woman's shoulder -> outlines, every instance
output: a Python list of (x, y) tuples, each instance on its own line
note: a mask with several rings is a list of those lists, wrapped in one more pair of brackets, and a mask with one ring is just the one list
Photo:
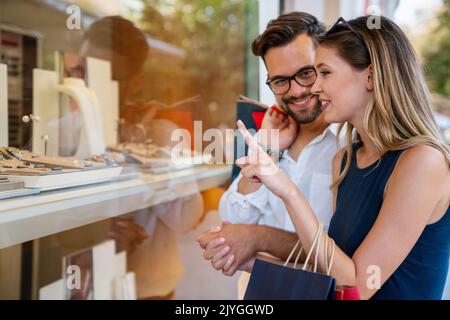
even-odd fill
[[(436, 147), (430, 145), (418, 144), (404, 150), (401, 154), (387, 185), (386, 198), (388, 193), (398, 195), (397, 201), (408, 201), (421, 199), (434, 209), (427, 218), (427, 223), (433, 223), (441, 219), (447, 210), (449, 205), (450, 193), (450, 171), (447, 157), (444, 150), (440, 150)], [(417, 214), (427, 214), (426, 210)], [(403, 196), (407, 193), (408, 197)]]
[(413, 165), (416, 169), (420, 169), (422, 167), (427, 167), (428, 169), (437, 170), (444, 172), (449, 171), (449, 164), (447, 159), (443, 152), (436, 147), (430, 145), (424, 144), (417, 144), (403, 151), (403, 153), (399, 160), (399, 161), (405, 165)]
[(423, 144), (417, 144), (403, 151), (399, 158), (393, 173), (393, 176), (402, 179), (406, 177), (419, 179), (417, 181), (422, 181), (426, 180), (433, 181), (436, 185), (450, 185), (450, 171), (448, 159), (441, 150), (434, 146)]

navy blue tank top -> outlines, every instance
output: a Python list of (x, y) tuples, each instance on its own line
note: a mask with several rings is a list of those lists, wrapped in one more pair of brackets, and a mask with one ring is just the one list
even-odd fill
[[(402, 151), (394, 151), (385, 153), (380, 160), (363, 169), (358, 168), (356, 164), (356, 151), (362, 144), (354, 144), (351, 165), (347, 174), (338, 189), (336, 205), (336, 210), (330, 223), (329, 236), (335, 240), (337, 246), (351, 258), (372, 227), (377, 217), (383, 202), (384, 190), (387, 182)], [(450, 252), (450, 206), (443, 217), (434, 224), (427, 225), (411, 251), (395, 272), (388, 279), (371, 299), (441, 299), (449, 266)], [(340, 169), (343, 170), (346, 159), (345, 155)]]

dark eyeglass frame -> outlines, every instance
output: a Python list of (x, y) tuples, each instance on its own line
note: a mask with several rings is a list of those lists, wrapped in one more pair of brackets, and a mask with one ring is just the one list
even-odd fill
[[(312, 67), (308, 67), (306, 68), (302, 68), (297, 71), (293, 76), (285, 77), (278, 77), (274, 79), (271, 80), (267, 79), (266, 84), (274, 94), (281, 95), (287, 93), (291, 88), (291, 83), (293, 79), (299, 86), (305, 87), (312, 86), (315, 82), (317, 78), (317, 74), (316, 70)], [(311, 83), (308, 82), (307, 84), (301, 83), (300, 82), (297, 78), (298, 75), (307, 71), (312, 71), (314, 74), (314, 78), (311, 82)], [(280, 81), (278, 80), (283, 80), (287, 81), (287, 88), (286, 90), (282, 90), (280, 91), (273, 87), (272, 88), (272, 84), (276, 81)]]
[(326, 35), (332, 34), (337, 25), (339, 25), (339, 23), (343, 23), (357, 38), (360, 43), (363, 47), (368, 52), (367, 48), (362, 37), (356, 31), (343, 17), (339, 17), (337, 20), (330, 28), (325, 34)]

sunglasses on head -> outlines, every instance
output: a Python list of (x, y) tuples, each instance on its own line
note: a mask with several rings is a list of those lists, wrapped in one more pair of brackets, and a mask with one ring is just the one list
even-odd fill
[(343, 17), (339, 17), (337, 20), (330, 28), (325, 34), (326, 35), (332, 34), (333, 32), (339, 24), (340, 23), (341, 23), (345, 26), (355, 35), (362, 46), (363, 47), (368, 51), (366, 46), (361, 36), (356, 31)]

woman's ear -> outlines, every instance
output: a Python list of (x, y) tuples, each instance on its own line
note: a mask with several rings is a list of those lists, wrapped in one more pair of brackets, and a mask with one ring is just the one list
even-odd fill
[(373, 70), (372, 65), (368, 65), (370, 66), (367, 69), (367, 76), (366, 87), (368, 91), (373, 91), (373, 86), (374, 88), (373, 81)]

